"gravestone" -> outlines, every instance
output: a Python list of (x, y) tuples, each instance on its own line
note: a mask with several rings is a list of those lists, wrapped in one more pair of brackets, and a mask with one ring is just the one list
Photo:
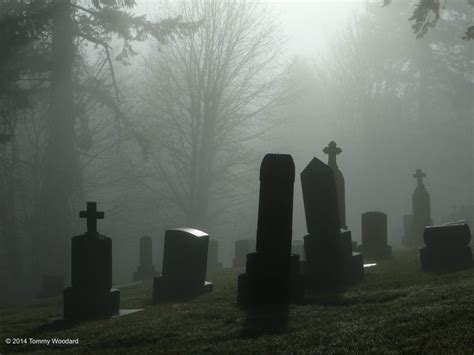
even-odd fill
[(207, 261), (207, 271), (215, 271), (224, 269), (222, 263), (218, 261), (219, 251), (218, 253), (219, 248), (219, 244), (217, 240), (209, 240), (208, 256)]
[(136, 272), (133, 273), (133, 281), (139, 281), (144, 280), (151, 279), (155, 276), (156, 272), (155, 267), (152, 260), (153, 258), (152, 240), (150, 236), (144, 236), (140, 238), (139, 247), (139, 264)]
[(337, 199), (339, 213), (339, 217), (340, 225), (342, 229), (347, 229), (346, 220), (345, 197), (345, 183), (343, 175), (338, 166), (336, 160), (337, 155), (342, 154), (342, 149), (337, 146), (336, 142), (332, 141), (323, 150), (323, 152), (328, 155), (328, 166), (333, 169), (336, 187)]
[(410, 246), (413, 239), (413, 216), (411, 215), (404, 215), (403, 218), (403, 223), (404, 233), (401, 239), (402, 239), (402, 245), (409, 247)]
[(392, 248), (387, 243), (387, 215), (382, 212), (373, 211), (364, 213), (361, 217), (362, 231), (362, 243), (359, 250), (362, 251), (365, 258), (381, 258), (391, 256)]
[(238, 276), (238, 294), (237, 301), (241, 304), (287, 304), (291, 302), (298, 302), (302, 299), (304, 292), (303, 280), (299, 273), (299, 255), (291, 255), (293, 200), (293, 190), (295, 171), (294, 163), (291, 155), (283, 154), (267, 154), (262, 161), (260, 171), (260, 184), (256, 252), (247, 255), (246, 272)]
[(153, 303), (159, 303), (173, 301), (180, 298), (194, 296), (214, 290), (211, 282), (205, 281), (207, 268), (207, 260), (209, 240), (209, 235), (197, 229), (185, 228), (178, 228), (166, 230), (165, 235), (162, 276), (157, 276), (154, 278), (153, 293)]
[(300, 256), (300, 261), (304, 260), (305, 259), (304, 254), (304, 242), (301, 240), (294, 240), (292, 244), (292, 254), (295, 254)]
[(304, 265), (305, 287), (312, 290), (320, 291), (324, 290), (333, 291), (343, 290), (347, 286), (356, 283), (364, 277), (363, 259), (362, 254), (352, 251), (352, 240), (350, 231), (341, 229), (337, 195), (334, 174), (334, 170), (315, 157), (302, 172), (301, 177), (304, 204), (307, 228), (309, 234), (304, 237), (304, 244), (306, 259)]
[(247, 258), (247, 254), (251, 253), (255, 251), (256, 244), (256, 240), (254, 239), (246, 239), (242, 240), (239, 240), (235, 241), (234, 257), (233, 262), (233, 267), (236, 268), (241, 268), (245, 267)]
[(87, 202), (87, 211), (80, 211), (79, 217), (87, 219), (87, 233), (72, 238), (71, 273), (71, 287), (64, 289), (64, 319), (77, 320), (107, 317), (119, 314), (120, 291), (116, 289), (112, 289), (112, 243), (111, 239), (97, 232), (97, 219), (104, 219), (104, 212), (98, 212), (97, 207), (95, 202)]
[(420, 258), (422, 271), (431, 272), (448, 272), (461, 270), (471, 267), (473, 263), (471, 249), (469, 245), (471, 237), (469, 226), (463, 222), (456, 222), (435, 226), (427, 226), (424, 231), (424, 237), (425, 247), (420, 249)]
[(417, 169), (415, 174), (412, 176), (417, 179), (417, 186), (412, 196), (412, 212), (413, 218), (412, 235), (412, 239), (409, 244), (419, 246), (423, 245), (423, 235), (425, 227), (432, 225), (430, 206), (430, 198), (429, 194), (424, 185), (423, 179), (426, 175), (421, 169)]

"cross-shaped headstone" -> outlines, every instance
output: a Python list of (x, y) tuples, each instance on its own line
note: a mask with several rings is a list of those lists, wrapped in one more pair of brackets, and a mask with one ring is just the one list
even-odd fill
[(97, 211), (97, 206), (96, 202), (87, 202), (87, 210), (85, 211), (80, 211), (79, 215), (81, 219), (82, 218), (86, 218), (87, 220), (87, 234), (97, 234), (97, 219), (104, 219), (104, 212), (101, 212)]
[(338, 147), (337, 146), (336, 142), (332, 141), (328, 144), (328, 146), (323, 149), (323, 152), (328, 155), (328, 165), (332, 167), (337, 167), (336, 158), (336, 156), (340, 154), (342, 151), (342, 149)]
[(417, 179), (417, 184), (419, 185), (423, 185), (423, 178), (426, 177), (426, 174), (421, 171), (423, 170), (419, 169), (416, 169), (416, 173), (412, 175), (414, 176), (413, 177)]

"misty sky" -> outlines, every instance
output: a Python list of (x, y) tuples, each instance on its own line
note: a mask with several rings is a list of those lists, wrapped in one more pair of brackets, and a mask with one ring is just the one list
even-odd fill
[[(327, 44), (334, 35), (344, 28), (348, 21), (357, 11), (361, 9), (366, 0), (333, 0), (329, 1), (317, 0), (306, 0), (302, 1), (290, 0), (263, 0), (262, 3), (269, 6), (271, 11), (274, 11), (275, 17), (282, 29), (282, 38), (286, 39), (285, 52), (284, 54), (290, 58), (297, 56), (302, 56), (308, 58), (313, 58), (326, 48)], [(156, 1), (152, 0), (137, 0), (137, 6), (135, 10), (136, 14), (147, 14), (148, 17), (153, 18), (156, 13)]]

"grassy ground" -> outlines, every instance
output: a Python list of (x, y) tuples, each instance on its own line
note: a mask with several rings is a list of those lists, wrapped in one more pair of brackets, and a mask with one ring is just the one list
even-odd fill
[[(136, 352), (141, 353), (200, 353), (204, 352), (237, 353), (311, 352), (320, 353), (344, 352), (377, 353), (400, 352), (474, 353), (474, 269), (443, 275), (428, 274), (420, 272), (418, 251), (395, 251), (392, 260), (379, 262), (377, 266), (366, 270), (366, 279), (342, 295), (321, 297), (300, 305), (292, 305), (287, 310), (268, 307), (255, 310), (246, 310), (236, 305), (236, 280), (239, 270), (226, 270), (208, 277), (215, 282), (215, 292), (178, 303), (151, 305), (151, 283), (121, 289), (121, 308), (145, 308), (145, 311), (114, 319), (79, 323), (58, 330), (48, 322), (62, 315), (62, 302), (60, 298), (39, 301), (25, 307), (0, 310), (0, 353), (25, 352), (47, 352), (60, 351), (115, 354)], [(79, 345), (48, 346), (44, 345), (5, 345), (3, 340), (7, 338), (37, 339), (64, 338), (79, 339)]]

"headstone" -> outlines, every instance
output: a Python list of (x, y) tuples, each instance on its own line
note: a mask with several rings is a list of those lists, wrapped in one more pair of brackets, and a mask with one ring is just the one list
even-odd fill
[(221, 262), (219, 262), (218, 258), (219, 254), (218, 249), (219, 251), (219, 244), (217, 240), (209, 240), (208, 256), (207, 261), (207, 271), (213, 271), (222, 270), (223, 266)]
[(413, 238), (413, 216), (411, 215), (404, 215), (403, 218), (403, 223), (404, 233), (401, 239), (402, 243), (402, 245), (409, 247)]
[(364, 277), (363, 259), (362, 254), (352, 251), (352, 240), (350, 231), (341, 229), (334, 174), (334, 170), (315, 157), (302, 172), (301, 177), (307, 228), (309, 234), (304, 237), (304, 243), (306, 259), (304, 265), (305, 285), (306, 289), (321, 290), (343, 290), (346, 286), (356, 283)]
[(171, 301), (181, 298), (195, 296), (213, 290), (213, 284), (205, 280), (207, 268), (207, 260), (209, 240), (209, 235), (197, 229), (185, 228), (167, 229), (165, 233), (165, 238), (162, 276), (157, 276), (154, 278), (153, 293), (153, 303), (159, 303)]
[(82, 235), (76, 236), (72, 238), (71, 275), (71, 287), (64, 289), (64, 319), (75, 320), (108, 317), (119, 314), (120, 291), (116, 289), (112, 289), (112, 243), (111, 239), (97, 232), (97, 219), (104, 219), (104, 212), (97, 212), (96, 202), (88, 202), (86, 211), (80, 211), (80, 218), (87, 218), (87, 232)]
[(424, 227), (432, 225), (430, 206), (430, 196), (423, 183), (423, 179), (426, 175), (421, 169), (417, 169), (413, 177), (417, 179), (417, 186), (412, 196), (413, 231), (412, 239), (409, 245), (423, 245), (423, 237)]
[(251, 253), (255, 251), (256, 244), (256, 240), (254, 239), (246, 239), (242, 240), (239, 240), (235, 241), (235, 247), (233, 263), (233, 267), (236, 268), (244, 268), (246, 264), (247, 256), (247, 254)]
[(435, 226), (429, 226), (424, 229), (424, 237), (425, 247), (420, 249), (420, 258), (422, 271), (433, 272), (448, 272), (461, 270), (471, 267), (473, 264), (471, 248), (469, 246), (471, 235), (469, 226), (465, 223), (454, 222), (453, 224), (447, 224)]
[(359, 250), (363, 252), (364, 257), (369, 258), (381, 258), (390, 256), (392, 249), (387, 243), (387, 216), (384, 212), (367, 212), (361, 215), (362, 233), (362, 243)]
[(305, 259), (304, 254), (304, 244), (303, 240), (294, 240), (292, 246), (292, 254), (295, 254), (300, 256), (300, 261), (304, 260)]
[(136, 281), (151, 279), (155, 276), (156, 272), (155, 267), (152, 260), (153, 251), (152, 246), (152, 240), (150, 236), (144, 236), (140, 238), (139, 249), (139, 264), (136, 272), (133, 273), (133, 280)]
[(333, 169), (336, 186), (337, 200), (338, 207), (339, 213), (339, 217), (340, 225), (342, 229), (347, 229), (346, 220), (345, 197), (345, 183), (343, 175), (338, 166), (336, 160), (337, 155), (342, 154), (342, 149), (337, 146), (336, 142), (332, 141), (323, 150), (323, 152), (328, 155), (328, 166)]
[(299, 255), (291, 255), (293, 200), (293, 189), (295, 173), (294, 163), (291, 155), (283, 154), (267, 154), (263, 159), (260, 170), (260, 185), (256, 252), (247, 255), (246, 272), (238, 276), (238, 303), (245, 304), (287, 304), (291, 302), (298, 302), (302, 299), (304, 291), (304, 284), (299, 272)]

